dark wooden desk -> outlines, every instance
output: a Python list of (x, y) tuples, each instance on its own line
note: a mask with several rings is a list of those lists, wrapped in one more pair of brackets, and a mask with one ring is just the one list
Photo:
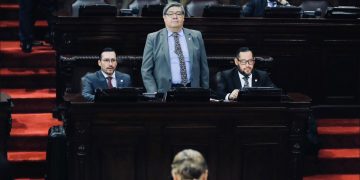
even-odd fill
[[(273, 80), (278, 86), (289, 92), (300, 92), (308, 95), (313, 99), (315, 104), (332, 104), (336, 103), (353, 104), (360, 104), (360, 54), (360, 20), (308, 19), (285, 19), (243, 18), (239, 19), (229, 18), (186, 18), (185, 27), (196, 29), (202, 31), (208, 56), (232, 56), (240, 46), (248, 46), (253, 49), (256, 55), (268, 55), (274, 58), (273, 67), (270, 73)], [(142, 55), (147, 34), (158, 30), (164, 27), (163, 20), (159, 18), (121, 17), (83, 17), (79, 18), (69, 17), (59, 17), (54, 26), (54, 44), (58, 57), (62, 55), (96, 55), (103, 47), (108, 46), (115, 48), (119, 55), (131, 55), (138, 56)], [(134, 73), (136, 78), (141, 78), (140, 71), (141, 60), (135, 60), (129, 64)], [(215, 69), (220, 66), (217, 59), (213, 62), (209, 59), (210, 68)], [(229, 60), (224, 60), (225, 66), (229, 66)], [(135, 82), (141, 82), (141, 79), (136, 79)]]
[(7, 95), (3, 93), (0, 93), (0, 154), (2, 154), (6, 159), (7, 157), (7, 139), (9, 138), (11, 127), (11, 104), (10, 97)]
[(179, 151), (186, 148), (194, 148), (203, 153), (209, 165), (209, 180), (253, 180), (257, 179), (286, 180), (302, 180), (302, 147), (306, 124), (309, 113), (310, 99), (304, 95), (291, 94), (292, 101), (277, 103), (153, 103), (149, 102), (108, 104), (102, 103), (71, 102), (65, 116), (69, 149), (69, 180), (113, 180), (149, 180), (170, 179), (170, 166), (173, 156)]

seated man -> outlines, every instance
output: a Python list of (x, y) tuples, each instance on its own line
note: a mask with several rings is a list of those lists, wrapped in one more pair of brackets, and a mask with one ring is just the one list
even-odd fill
[(246, 47), (241, 47), (237, 52), (236, 56), (234, 59), (235, 67), (231, 69), (216, 73), (217, 93), (218, 97), (227, 100), (236, 100), (240, 89), (244, 87), (275, 87), (267, 73), (267, 72), (255, 69), (254, 70), (255, 60), (252, 51)]
[(264, 17), (265, 7), (270, 7), (287, 6), (291, 6), (288, 2), (287, 0), (251, 0), (243, 6), (243, 16), (250, 17)]
[(95, 93), (95, 89), (104, 89), (120, 87), (127, 87), (131, 86), (131, 80), (129, 75), (127, 74), (116, 71), (117, 63), (116, 55), (115, 51), (111, 48), (105, 48), (100, 55), (100, 59), (98, 60), (98, 64), (102, 69), (98, 71), (93, 73), (88, 73), (84, 76), (83, 76), (81, 80), (82, 84), (82, 96), (88, 101), (94, 101)]
[(172, 167), (171, 173), (173, 178), (173, 180), (207, 180), (208, 173), (207, 164), (204, 158), (200, 152), (190, 149), (186, 149), (176, 154), (176, 155), (173, 160), (171, 167)]

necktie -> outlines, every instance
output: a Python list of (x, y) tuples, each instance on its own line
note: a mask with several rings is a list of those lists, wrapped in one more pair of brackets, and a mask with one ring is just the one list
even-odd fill
[(179, 40), (179, 34), (176, 32), (173, 33), (173, 34), (175, 42), (175, 54), (177, 54), (179, 58), (180, 69), (181, 81), (181, 85), (182, 83), (185, 87), (187, 83), (187, 77), (185, 61), (184, 57)]
[(244, 88), (250, 87), (249, 86), (249, 81), (248, 80), (249, 76), (245, 76), (243, 77), (244, 83), (243, 89)]
[(107, 78), (106, 76), (108, 87), (109, 89), (113, 88), (113, 86), (111, 82), (112, 78), (113, 77), (109, 76)]

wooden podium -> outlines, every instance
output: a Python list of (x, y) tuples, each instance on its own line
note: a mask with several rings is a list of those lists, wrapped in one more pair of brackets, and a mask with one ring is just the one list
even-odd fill
[(70, 180), (149, 180), (170, 179), (170, 165), (173, 157), (178, 151), (188, 148), (193, 148), (204, 154), (209, 167), (209, 180), (255, 180), (259, 179), (276, 180), (302, 180), (302, 148), (306, 125), (310, 111), (310, 99), (306, 96), (299, 94), (290, 94), (288, 100), (280, 102), (234, 102), (172, 103), (150, 102), (98, 103), (70, 102), (64, 116), (68, 141), (68, 168)]

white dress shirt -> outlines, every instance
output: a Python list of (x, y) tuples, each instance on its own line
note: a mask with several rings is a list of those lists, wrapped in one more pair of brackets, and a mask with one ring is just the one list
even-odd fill
[[(173, 36), (173, 32), (167, 30), (168, 32), (168, 43), (170, 59), (171, 70), (172, 80), (172, 84), (181, 84), (180, 64), (178, 55), (175, 52), (175, 41)], [(190, 82), (191, 75), (191, 71), (189, 53), (187, 44), (185, 36), (183, 31), (182, 29), (179, 33), (178, 31), (179, 36), (179, 40), (182, 52), (184, 56), (185, 63), (188, 83)]]
[[(115, 74), (115, 70), (111, 76), (112, 77), (111, 82), (112, 85), (115, 89), (117, 86), (117, 84)], [(102, 71), (101, 71), (104, 76), (106, 80), (106, 82), (109, 80), (106, 78), (110, 76), (108, 75)]]

